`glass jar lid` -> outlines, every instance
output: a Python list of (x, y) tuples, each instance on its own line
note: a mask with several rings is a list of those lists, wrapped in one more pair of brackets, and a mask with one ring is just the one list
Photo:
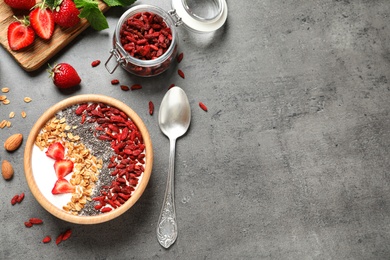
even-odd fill
[(187, 26), (188, 28), (197, 32), (202, 32), (206, 33), (215, 31), (222, 27), (225, 22), (227, 18), (227, 14), (228, 10), (226, 0), (172, 0), (172, 8), (183, 24)]

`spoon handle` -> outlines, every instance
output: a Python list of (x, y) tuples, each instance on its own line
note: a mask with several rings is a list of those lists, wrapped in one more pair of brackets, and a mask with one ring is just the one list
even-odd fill
[(157, 237), (158, 241), (164, 248), (168, 248), (176, 241), (177, 235), (177, 226), (175, 209), (174, 196), (174, 171), (175, 149), (176, 139), (170, 139), (170, 144), (169, 165), (167, 182), (163, 204), (160, 214), (157, 227)]

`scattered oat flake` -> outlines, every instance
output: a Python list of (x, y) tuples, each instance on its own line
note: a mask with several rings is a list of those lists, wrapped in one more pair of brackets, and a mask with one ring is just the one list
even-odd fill
[(10, 104), (10, 100), (6, 99), (1, 102), (5, 105)]
[(23, 111), (21, 113), (22, 118), (25, 118), (27, 114), (25, 113), (27, 112)]
[(0, 90), (4, 93), (8, 93), (9, 92), (9, 88), (7, 88), (5, 87)]
[(0, 101), (3, 101), (7, 99), (8, 98), (4, 95), (0, 95)]
[(10, 118), (14, 118), (15, 114), (14, 112), (10, 112), (9, 117)]
[(29, 97), (25, 97), (24, 100), (24, 102), (28, 103), (32, 101), (33, 100)]
[(12, 126), (10, 125), (13, 124), (9, 121), (7, 121), (7, 124), (6, 124), (8, 128)]
[(2, 120), (0, 123), (0, 127), (1, 129), (5, 127), (6, 127), (7, 123), (7, 120)]

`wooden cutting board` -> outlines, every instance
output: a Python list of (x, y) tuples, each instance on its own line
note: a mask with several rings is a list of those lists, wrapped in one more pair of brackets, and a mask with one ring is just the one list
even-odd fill
[[(36, 70), (46, 63), (52, 57), (67, 45), (83, 31), (88, 28), (89, 24), (86, 19), (81, 19), (80, 23), (76, 26), (68, 29), (63, 29), (58, 26), (56, 26), (53, 36), (50, 40), (46, 41), (38, 37), (37, 36), (33, 44), (26, 49), (14, 52), (8, 47), (7, 33), (8, 25), (15, 20), (13, 16), (15, 15), (20, 18), (25, 14), (28, 15), (28, 11), (24, 11), (11, 9), (8, 5), (5, 4), (3, 0), (0, 0), (0, 43), (14, 58), (19, 65), (26, 71), (32, 71)], [(110, 8), (103, 2), (99, 0), (99, 8), (103, 13)]]

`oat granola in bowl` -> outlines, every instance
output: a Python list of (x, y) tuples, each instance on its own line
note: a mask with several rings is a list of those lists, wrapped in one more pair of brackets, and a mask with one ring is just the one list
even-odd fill
[(48, 211), (55, 216), (66, 221), (79, 224), (95, 224), (105, 222), (117, 217), (125, 212), (136, 203), (146, 188), (152, 171), (153, 157), (152, 143), (147, 129), (141, 119), (133, 110), (123, 103), (115, 99), (101, 95), (79, 95), (64, 100), (51, 107), (41, 116), (33, 127), (26, 143), (24, 159), (25, 176), (31, 191), (39, 203)]

